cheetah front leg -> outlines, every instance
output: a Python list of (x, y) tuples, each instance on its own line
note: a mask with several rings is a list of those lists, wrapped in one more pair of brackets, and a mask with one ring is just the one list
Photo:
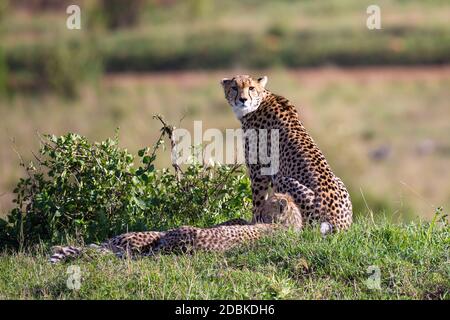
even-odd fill
[(251, 169), (250, 168), (251, 188), (252, 194), (253, 214), (252, 223), (259, 221), (259, 218), (261, 214), (261, 210), (268, 196), (269, 192), (270, 180), (270, 176), (265, 175), (261, 175), (259, 166)]
[(328, 222), (319, 198), (315, 194), (311, 189), (302, 184), (296, 179), (278, 174), (272, 177), (272, 183), (275, 192), (288, 194), (293, 197), (295, 202), (298, 206), (302, 215), (303, 220), (307, 223), (310, 223), (314, 221), (318, 221), (321, 223), (320, 228), (321, 233), (325, 235), (332, 232), (333, 228), (332, 224)]

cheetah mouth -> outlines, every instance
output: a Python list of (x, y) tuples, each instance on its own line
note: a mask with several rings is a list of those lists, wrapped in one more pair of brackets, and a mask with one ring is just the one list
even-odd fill
[(245, 108), (249, 108), (252, 107), (242, 103), (237, 104), (239, 105), (235, 105), (235, 108), (243, 109)]

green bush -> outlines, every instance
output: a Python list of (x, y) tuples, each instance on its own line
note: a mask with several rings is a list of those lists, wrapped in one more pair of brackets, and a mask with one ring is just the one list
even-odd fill
[(138, 152), (139, 167), (134, 166), (135, 157), (126, 150), (119, 148), (117, 138), (91, 144), (85, 137), (71, 133), (59, 137), (48, 135), (41, 136), (41, 147), (36, 161), (26, 166), (27, 177), (20, 179), (15, 190), (15, 207), (9, 214), (6, 220), (0, 220), (0, 246), (24, 247), (40, 242), (51, 243), (59, 243), (72, 239), (89, 242), (102, 240), (122, 232), (141, 230), (157, 230), (166, 229), (184, 224), (203, 226), (219, 223), (231, 218), (244, 217), (248, 218), (251, 195), (249, 180), (241, 166), (191, 164), (176, 170), (156, 169), (153, 164), (156, 157), (156, 150), (163, 145), (163, 134), (153, 148), (145, 148)]

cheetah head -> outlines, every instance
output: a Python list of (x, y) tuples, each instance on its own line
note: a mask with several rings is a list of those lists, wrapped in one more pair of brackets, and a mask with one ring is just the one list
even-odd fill
[(254, 81), (249, 75), (238, 75), (230, 79), (228, 78), (221, 79), (221, 83), (223, 87), (226, 99), (231, 106), (238, 119), (241, 120), (245, 115), (258, 109), (259, 106), (266, 92), (265, 87), (267, 83), (267, 76), (262, 77)]
[(278, 193), (273, 193), (266, 201), (260, 212), (260, 214), (257, 220), (264, 223), (274, 223), (282, 225), (286, 227), (292, 227), (296, 231), (300, 231), (303, 226), (303, 222), (300, 210), (290, 195)]

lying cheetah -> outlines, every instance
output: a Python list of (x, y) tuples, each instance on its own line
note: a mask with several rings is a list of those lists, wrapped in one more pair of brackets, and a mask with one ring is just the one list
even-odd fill
[[(245, 157), (251, 181), (254, 216), (259, 216), (271, 183), (276, 192), (291, 194), (300, 208), (305, 222), (321, 221), (321, 233), (326, 234), (335, 230), (347, 229), (352, 224), (352, 204), (344, 183), (333, 173), (324, 156), (302, 124), (300, 117), (295, 108), (286, 98), (272, 93), (266, 89), (267, 77), (263, 77), (256, 80), (247, 75), (239, 75), (230, 79), (226, 78), (221, 81), (227, 100), (242, 125), (244, 133)], [(260, 129), (267, 130), (267, 150), (271, 151), (271, 131), (276, 131), (279, 135), (278, 142), (279, 152), (277, 153), (278, 171), (267, 174), (260, 169), (267, 167), (255, 157), (255, 153), (259, 156), (261, 145), (261, 137), (250, 139), (247, 133), (251, 131), (264, 132)]]
[[(258, 239), (264, 234), (270, 233), (276, 229), (292, 227), (296, 232), (302, 229), (302, 217), (299, 209), (292, 198), (288, 195), (280, 194), (273, 194), (265, 203), (257, 220), (250, 223), (242, 219), (235, 219), (207, 228), (200, 228), (188, 226), (184, 226), (164, 232), (155, 231), (126, 233), (115, 237), (99, 245), (91, 245), (87, 247), (95, 249), (104, 252), (111, 252), (121, 257), (132, 256), (148, 256), (163, 252), (189, 252), (197, 250), (214, 251), (226, 251), (240, 244)], [(77, 257), (85, 251), (86, 247), (58, 246), (53, 248), (53, 254), (50, 259), (53, 264), (71, 257)]]
[(154, 254), (161, 251), (168, 252), (186, 252), (198, 250), (211, 251), (225, 251), (244, 243), (254, 241), (264, 235), (269, 234), (276, 230), (280, 229), (291, 228), (296, 231), (300, 231), (303, 226), (303, 220), (299, 209), (290, 195), (275, 193), (265, 201), (264, 205), (258, 218), (253, 220), (251, 224), (243, 225), (238, 225), (218, 226), (210, 228), (200, 228), (185, 226), (169, 231), (162, 237), (159, 240), (153, 249), (149, 254)]

